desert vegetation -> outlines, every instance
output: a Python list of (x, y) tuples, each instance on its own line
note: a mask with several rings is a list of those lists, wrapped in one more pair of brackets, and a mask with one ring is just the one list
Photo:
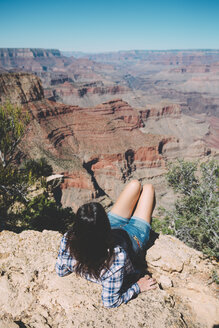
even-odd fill
[(47, 162), (45, 158), (33, 159), (25, 160), (19, 167), (16, 163), (17, 148), (28, 126), (29, 121), (29, 117), (27, 113), (22, 113), (21, 108), (12, 105), (8, 103), (0, 107), (0, 221), (0, 226), (1, 230), (5, 229), (18, 232), (26, 229), (30, 229), (42, 231), (44, 229), (64, 231), (70, 226), (74, 215), (70, 208), (63, 209), (61, 206), (57, 205), (52, 195), (47, 188), (46, 177), (53, 173), (52, 167)]
[(166, 234), (172, 234), (190, 246), (201, 251), (208, 256), (212, 256), (219, 257), (219, 244), (218, 197), (219, 167), (217, 162), (213, 160), (200, 164), (197, 162), (187, 162), (183, 160), (178, 160), (177, 164), (170, 164), (168, 172), (166, 176), (168, 184), (177, 193), (178, 197), (173, 210), (172, 211), (168, 211), (163, 208), (160, 209), (160, 213), (163, 219), (154, 218), (153, 223), (153, 228), (157, 231)]

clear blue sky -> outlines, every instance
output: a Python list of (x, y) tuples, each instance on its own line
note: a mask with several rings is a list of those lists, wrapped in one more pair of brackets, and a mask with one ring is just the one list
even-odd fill
[(219, 0), (149, 0), (110, 0), (106, 1), (92, 0), (42, 0), (0, 0), (0, 47), (22, 47), (45, 48), (56, 48), (62, 50), (92, 52), (112, 51), (136, 49), (187, 49), (208, 48), (219, 49)]

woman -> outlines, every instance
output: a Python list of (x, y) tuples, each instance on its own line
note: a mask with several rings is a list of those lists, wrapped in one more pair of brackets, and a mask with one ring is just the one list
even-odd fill
[(138, 180), (132, 180), (125, 188), (112, 208), (108, 215), (100, 204), (92, 202), (84, 205), (79, 208), (77, 212), (73, 230), (68, 232), (63, 236), (56, 265), (56, 271), (59, 276), (64, 276), (74, 272), (82, 276), (91, 281), (98, 283), (102, 285), (102, 299), (104, 307), (118, 307), (122, 302), (126, 303), (141, 292), (156, 288), (156, 281), (148, 276), (142, 277), (143, 269), (140, 263), (149, 239), (151, 216), (154, 208), (155, 200), (155, 194), (153, 186), (149, 184), (143, 186), (141, 191), (141, 185)]

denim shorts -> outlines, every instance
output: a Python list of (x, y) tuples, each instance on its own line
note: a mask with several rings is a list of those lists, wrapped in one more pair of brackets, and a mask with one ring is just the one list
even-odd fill
[(131, 239), (134, 251), (137, 253), (140, 251), (144, 251), (146, 247), (146, 245), (148, 241), (149, 240), (151, 227), (149, 223), (142, 219), (134, 216), (133, 215), (130, 219), (124, 218), (118, 215), (111, 212), (108, 212), (108, 216), (110, 223), (112, 229), (122, 229), (126, 231)]

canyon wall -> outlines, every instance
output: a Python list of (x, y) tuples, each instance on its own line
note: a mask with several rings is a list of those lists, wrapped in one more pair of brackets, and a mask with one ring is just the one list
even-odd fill
[(191, 109), (190, 115), (197, 113), (205, 113), (210, 116), (219, 117), (219, 102), (218, 97), (219, 77), (218, 73), (219, 61), (219, 50), (204, 50), (142, 51), (138, 50), (99, 54), (82, 54), (76, 58), (71, 55), (67, 57), (58, 50), (42, 49), (14, 49), (0, 48), (0, 72), (11, 71), (35, 72), (42, 81), (46, 98), (70, 105), (77, 105), (81, 107), (92, 107), (112, 99), (113, 95), (117, 98), (121, 98), (135, 108), (142, 108), (164, 102), (168, 104), (175, 103)]
[[(75, 210), (83, 203), (95, 199), (102, 202), (105, 207), (109, 208), (116, 199), (126, 183), (134, 178), (139, 180), (143, 183), (149, 182), (155, 184), (159, 205), (171, 206), (174, 199), (173, 193), (167, 186), (164, 179), (164, 174), (166, 170), (166, 163), (170, 160), (175, 160), (179, 156), (187, 159), (204, 157), (216, 154), (215, 143), (215, 135), (210, 128), (210, 124), (199, 118), (192, 118), (184, 114), (180, 104), (148, 106), (143, 109), (135, 109), (122, 99), (115, 99), (93, 107), (84, 107), (61, 104), (44, 98), (42, 85), (39, 79), (33, 74), (0, 74), (1, 100), (11, 99), (13, 103), (21, 104), (24, 110), (30, 113), (31, 120), (24, 138), (19, 147), (19, 153), (17, 157), (21, 161), (26, 157), (36, 158), (45, 157), (53, 167), (55, 173), (64, 174), (65, 178), (61, 188), (62, 193), (61, 200), (63, 206), (70, 206)], [(217, 124), (213, 129), (217, 129)]]
[(125, 183), (137, 172), (141, 172), (143, 177), (146, 171), (164, 169), (165, 163), (162, 154), (162, 146), (175, 139), (169, 136), (144, 133), (138, 130), (145, 125), (140, 114), (125, 102), (119, 99), (99, 105), (93, 108), (83, 108), (75, 106), (69, 106), (52, 102), (47, 100), (29, 103), (23, 107), (31, 111), (33, 118), (30, 128), (22, 144), (22, 150), (30, 156), (34, 157), (45, 154), (47, 158), (51, 161), (57, 173), (64, 173), (65, 177), (65, 181), (62, 186), (63, 196), (63, 204), (67, 206), (74, 204), (75, 198), (81, 198), (80, 203), (85, 201), (84, 197), (79, 196), (75, 197), (79, 188), (85, 191), (89, 190), (86, 200), (103, 196), (115, 200)]
[(0, 55), (1, 59), (4, 58), (8, 59), (11, 58), (25, 58), (44, 57), (51, 57), (56, 56), (54, 57), (59, 57), (61, 56), (61, 52), (60, 51), (56, 49), (52, 49), (28, 48), (0, 48)]
[(14, 104), (22, 104), (34, 101), (41, 100), (44, 98), (44, 93), (42, 85), (40, 79), (36, 76), (31, 74), (21, 73), (6, 73), (0, 75), (0, 102), (4, 103), (8, 101)]

